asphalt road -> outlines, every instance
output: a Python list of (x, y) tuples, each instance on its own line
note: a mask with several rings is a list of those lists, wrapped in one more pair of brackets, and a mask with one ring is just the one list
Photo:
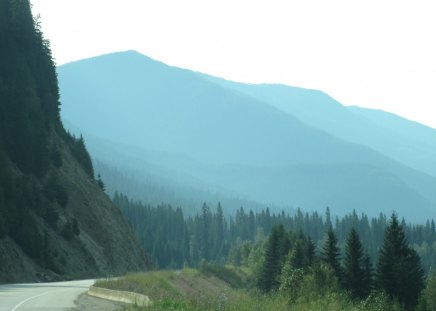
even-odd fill
[(82, 281), (76, 281), (45, 283), (21, 284), (16, 284), (0, 285), (0, 311), (31, 310), (46, 310), (50, 311), (61, 310), (71, 310), (76, 307), (74, 302), (80, 294), (86, 292), (90, 286), (94, 284), (94, 280), (84, 280)]

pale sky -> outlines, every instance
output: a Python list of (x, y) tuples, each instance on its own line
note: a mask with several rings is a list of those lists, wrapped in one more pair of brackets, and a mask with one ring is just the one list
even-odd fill
[(211, 74), (233, 80), (254, 83), (280, 83), (325, 91), (345, 105), (355, 105), (389, 111), (436, 128), (436, 0), (263, 0), (182, 0), (32, 0), (34, 13), (41, 13), (43, 30), (49, 41), (58, 64), (111, 52), (134, 49), (143, 54), (171, 65)]

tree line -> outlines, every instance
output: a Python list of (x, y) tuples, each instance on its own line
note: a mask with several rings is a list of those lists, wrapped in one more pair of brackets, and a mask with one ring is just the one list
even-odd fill
[[(231, 216), (224, 216), (222, 205), (218, 204), (213, 212), (205, 203), (196, 215), (185, 217), (181, 208), (163, 204), (154, 207), (131, 200), (123, 194), (115, 193), (113, 200), (134, 228), (156, 268), (180, 268), (184, 266), (201, 267), (210, 263), (246, 266), (252, 270), (255, 277), (254, 285), (265, 293), (276, 292), (284, 293), (291, 299), (296, 299), (302, 290), (324, 295), (330, 292), (346, 293), (353, 299), (372, 304), (380, 300), (404, 310), (433, 310), (426, 305), (433, 303), (431, 290), (436, 286), (436, 277), (430, 275), (426, 286), (425, 273), (419, 251), (426, 248), (425, 254), (433, 254), (428, 245), (433, 245), (435, 240), (434, 220), (428, 220), (425, 225), (409, 225), (394, 214), (389, 218), (382, 214), (377, 218), (369, 219), (366, 215), (359, 216), (354, 212), (341, 218), (337, 217), (332, 221), (328, 207), (323, 218), (316, 212), (309, 214), (299, 210), (293, 215), (282, 213), (271, 213), (268, 209), (258, 212), (238, 210)], [(427, 272), (433, 265), (434, 259), (423, 256), (428, 263)], [(378, 251), (374, 259), (370, 253), (371, 247)]]
[(346, 291), (355, 299), (365, 300), (372, 293), (378, 291), (387, 294), (390, 299), (397, 302), (407, 310), (412, 310), (418, 303), (421, 292), (425, 287), (424, 274), (419, 257), (415, 250), (409, 246), (405, 233), (395, 214), (393, 214), (385, 231), (377, 262), (374, 269), (368, 254), (363, 247), (359, 235), (353, 227), (347, 236), (342, 256), (335, 233), (331, 227), (327, 231), (321, 249), (317, 253), (311, 239), (303, 234), (295, 235), (293, 231), (286, 232), (281, 224), (274, 227), (265, 245), (258, 274), (258, 286), (265, 292), (276, 290), (287, 292), (291, 295), (298, 289), (305, 276), (309, 274), (318, 279), (317, 286), (324, 286), (330, 290), (336, 287)]
[[(342, 254), (349, 233), (353, 228), (360, 238), (362, 246), (371, 263), (375, 264), (382, 246), (384, 233), (389, 224), (389, 218), (382, 214), (375, 218), (370, 218), (363, 214), (359, 216), (354, 212), (341, 218), (337, 217), (331, 217), (329, 207), (323, 216), (317, 212), (309, 213), (299, 210), (294, 214), (282, 213), (272, 213), (267, 209), (259, 211), (246, 211), (242, 208), (236, 210), (233, 215), (224, 215), (221, 203), (212, 208), (204, 203), (199, 213), (192, 215), (186, 216), (180, 207), (175, 208), (170, 205), (164, 204), (156, 206), (145, 205), (138, 201), (131, 200), (123, 194), (115, 193), (113, 200), (132, 225), (156, 267), (163, 268), (179, 268), (184, 265), (197, 266), (203, 260), (221, 263), (230, 262), (238, 265), (246, 259), (244, 253), (250, 244), (265, 240), (275, 225), (281, 224), (285, 230), (300, 233), (310, 238), (314, 245), (315, 249), (321, 249), (327, 231), (333, 230)], [(400, 223), (411, 246), (416, 250), (420, 257), (425, 271), (436, 265), (436, 234), (433, 220), (427, 221), (425, 225), (413, 224), (407, 224), (403, 218)]]

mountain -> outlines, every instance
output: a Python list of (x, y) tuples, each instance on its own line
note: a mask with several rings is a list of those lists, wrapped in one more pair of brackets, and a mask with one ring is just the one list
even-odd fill
[(423, 125), (419, 123), (402, 118), (394, 114), (379, 110), (361, 108), (355, 106), (351, 106), (346, 108), (353, 113), (369, 122), (379, 129), (378, 132), (384, 132), (389, 135), (382, 141), (378, 142), (380, 149), (385, 148), (390, 150), (386, 152), (397, 156), (398, 160), (408, 164), (412, 167), (419, 169), (436, 177), (436, 129)]
[[(160, 175), (170, 179), (174, 176), (183, 176), (195, 188), (192, 179), (211, 190), (229, 191), (249, 200), (255, 200), (263, 204), (299, 207), (308, 210), (323, 210), (328, 204), (334, 213), (343, 214), (353, 209), (373, 215), (394, 210), (414, 220), (433, 217), (436, 199), (434, 189), (436, 182), (435, 178), (398, 162), (364, 145), (352, 143), (306, 123), (299, 118), (274, 106), (262, 99), (213, 81), (208, 77), (191, 71), (169, 66), (132, 51), (100, 56), (60, 66), (58, 70), (62, 102), (62, 118), (100, 141), (112, 141), (111, 146), (123, 151), (130, 145), (129, 151), (115, 156), (100, 146), (99, 160), (119, 163), (120, 167), (127, 166), (136, 158), (167, 170)], [(154, 158), (153, 153), (168, 155)]]
[(129, 271), (145, 269), (146, 258), (131, 228), (99, 186), (95, 179), (91, 159), (84, 145), (83, 139), (74, 137), (64, 129), (59, 115), (60, 105), (56, 73), (49, 46), (37, 24), (35, 25), (28, 1), (0, 0), (0, 198), (0, 282), (15, 282), (97, 277), (105, 275), (115, 275)]
[(308, 124), (345, 140), (367, 146), (381, 153), (406, 165), (436, 177), (436, 130), (423, 125), (380, 110), (365, 109), (353, 106), (349, 107), (344, 106), (322, 91), (299, 88), (276, 84), (245, 84), (222, 79), (198, 73), (203, 77), (222, 86), (260, 100), (296, 117)]

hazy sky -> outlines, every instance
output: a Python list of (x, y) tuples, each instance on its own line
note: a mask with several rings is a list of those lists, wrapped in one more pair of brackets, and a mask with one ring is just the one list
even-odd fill
[(53, 52), (58, 64), (115, 51), (134, 49), (146, 55), (171, 65), (187, 68), (242, 82), (276, 82), (308, 88), (322, 89), (344, 104), (383, 109), (429, 125), (436, 128), (436, 0), (430, 0), (282, 0), (220, 0), (214, 1), (200, 0), (33, 0), (34, 13), (41, 13), (43, 31), (51, 43)]

